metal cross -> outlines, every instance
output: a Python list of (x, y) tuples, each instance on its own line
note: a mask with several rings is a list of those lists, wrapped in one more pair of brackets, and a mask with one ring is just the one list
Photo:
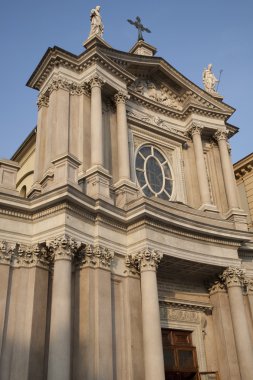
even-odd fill
[(139, 16), (137, 16), (136, 19), (136, 21), (131, 21), (133, 20), (127, 19), (127, 20), (130, 24), (135, 26), (137, 28), (138, 32), (138, 41), (142, 40), (144, 41), (143, 35), (142, 32), (144, 31), (150, 33), (152, 32), (147, 28), (145, 28), (141, 22), (141, 20)]

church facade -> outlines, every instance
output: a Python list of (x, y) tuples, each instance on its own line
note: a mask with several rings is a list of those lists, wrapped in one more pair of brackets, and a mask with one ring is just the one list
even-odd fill
[(163, 59), (154, 56), (155, 48), (140, 39), (128, 53), (113, 49), (95, 32), (84, 44), (86, 50), (78, 56), (57, 47), (48, 49), (26, 85), (38, 91), (38, 125), (10, 160), (0, 160), (0, 376), (1, 380), (155, 380), (184, 379), (207, 380), (251, 380), (253, 376), (253, 296), (252, 233), (248, 230), (247, 215), (240, 205), (227, 142), (238, 130), (227, 122), (234, 111), (216, 92), (202, 90)]

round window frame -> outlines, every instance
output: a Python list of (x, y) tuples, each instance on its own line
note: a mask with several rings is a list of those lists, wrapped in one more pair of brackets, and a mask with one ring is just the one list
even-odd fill
[[(144, 195), (149, 198), (153, 197), (153, 196), (159, 199), (168, 200), (166, 201), (171, 201), (174, 195), (174, 186), (175, 188), (174, 180), (174, 176), (173, 172), (172, 167), (165, 153), (159, 148), (155, 145), (151, 144), (142, 144), (137, 150), (135, 156), (135, 176), (139, 187)], [(160, 166), (162, 172), (163, 178), (163, 184), (161, 189), (159, 192), (155, 192), (149, 182), (147, 174), (146, 169), (147, 162), (150, 157), (153, 157), (157, 161)], [(142, 153), (141, 155), (144, 161), (143, 170), (137, 168), (136, 162), (138, 154), (140, 153), (142, 149), (147, 147), (151, 149), (151, 154), (144, 158), (144, 156)], [(138, 178), (137, 173), (138, 170), (144, 174), (145, 183), (142, 187)], [(170, 182), (171, 186), (171, 194), (169, 194), (165, 188), (166, 180), (167, 178)], [(154, 154), (154, 150), (158, 151), (164, 159), (164, 161), (162, 164), (160, 161)], [(165, 171), (164, 166), (168, 166), (170, 173), (171, 177), (170, 178), (165, 175)], [(148, 187), (149, 192), (153, 194), (149, 196), (142, 190), (146, 187)], [(159, 196), (164, 193), (168, 197), (166, 198)]]

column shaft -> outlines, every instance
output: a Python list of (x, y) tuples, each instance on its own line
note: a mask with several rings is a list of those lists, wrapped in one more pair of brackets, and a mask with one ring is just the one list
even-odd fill
[(94, 79), (91, 82), (91, 166), (104, 166), (103, 151), (103, 135), (102, 114), (102, 110), (101, 87), (101, 81)]
[(247, 321), (244, 308), (243, 298), (241, 288), (237, 286), (233, 286), (228, 288), (228, 292), (231, 311), (231, 315), (233, 324), (238, 358), (239, 362), (240, 371), (242, 380), (251, 380), (253, 377), (253, 363), (252, 359), (253, 355), (252, 346), (248, 329)]
[(117, 93), (115, 97), (117, 109), (117, 127), (118, 149), (118, 153), (119, 175), (119, 180), (125, 179), (130, 180), (129, 152), (128, 149), (128, 130), (126, 112), (126, 96), (121, 93)]
[(237, 208), (239, 207), (237, 197), (235, 180), (231, 162), (228, 150), (227, 143), (226, 133), (224, 132), (219, 131), (215, 133), (215, 137), (217, 138), (221, 161), (222, 168), (225, 187), (226, 192), (228, 201), (229, 209), (233, 208)]
[(157, 286), (156, 271), (151, 270), (141, 272), (141, 282), (142, 304), (143, 337), (144, 347), (144, 358), (145, 376), (145, 380), (164, 380), (165, 378), (163, 352), (161, 331), (159, 307), (158, 292)]
[(53, 283), (52, 296), (51, 322), (50, 329), (49, 356), (48, 367), (48, 380), (70, 380), (71, 336), (71, 260), (64, 259), (66, 260), (56, 260), (55, 263)]
[(202, 204), (211, 204), (210, 194), (208, 180), (205, 162), (203, 149), (201, 137), (199, 128), (196, 132), (196, 127), (192, 132), (192, 136), (194, 148), (196, 163), (198, 179)]

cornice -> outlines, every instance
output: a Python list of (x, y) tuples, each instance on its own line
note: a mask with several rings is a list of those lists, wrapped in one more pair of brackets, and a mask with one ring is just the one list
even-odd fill
[(200, 312), (209, 313), (212, 311), (213, 307), (212, 305), (204, 303), (195, 303), (184, 300), (181, 300), (169, 299), (165, 297), (160, 296), (159, 298), (159, 302), (160, 306), (170, 307), (183, 310), (191, 310)]
[(232, 224), (217, 217), (208, 217), (202, 212), (188, 207), (184, 205), (172, 202), (168, 203), (147, 199), (142, 197), (131, 203), (128, 210), (120, 210), (114, 206), (102, 201), (95, 201), (70, 186), (63, 186), (62, 188), (52, 191), (51, 194), (46, 194), (30, 201), (26, 199), (24, 202), (20, 197), (3, 196), (0, 203), (0, 214), (8, 217), (22, 219), (30, 223), (49, 216), (64, 212), (69, 212), (93, 222), (103, 223), (114, 229), (130, 233), (144, 224), (156, 229), (160, 229), (193, 239), (197, 239), (209, 242), (214, 242), (221, 245), (240, 246), (244, 242), (252, 241), (252, 234), (242, 231), (236, 231), (232, 228)]
[(253, 173), (253, 153), (251, 153), (251, 154), (245, 157), (233, 165), (234, 169), (235, 176), (236, 180), (242, 179), (243, 178), (249, 175), (252, 175)]
[(120, 78), (128, 84), (130, 84), (136, 79), (134, 75), (131, 74), (125, 70), (103, 54), (99, 47), (95, 47), (88, 51), (83, 53), (79, 56), (72, 54), (57, 47), (49, 48), (34, 71), (27, 83), (27, 86), (35, 89), (39, 90), (47, 78), (54, 68), (64, 67), (77, 74), (81, 74), (83, 72), (91, 66), (95, 64), (99, 64), (107, 70), (111, 72), (116, 76)]

